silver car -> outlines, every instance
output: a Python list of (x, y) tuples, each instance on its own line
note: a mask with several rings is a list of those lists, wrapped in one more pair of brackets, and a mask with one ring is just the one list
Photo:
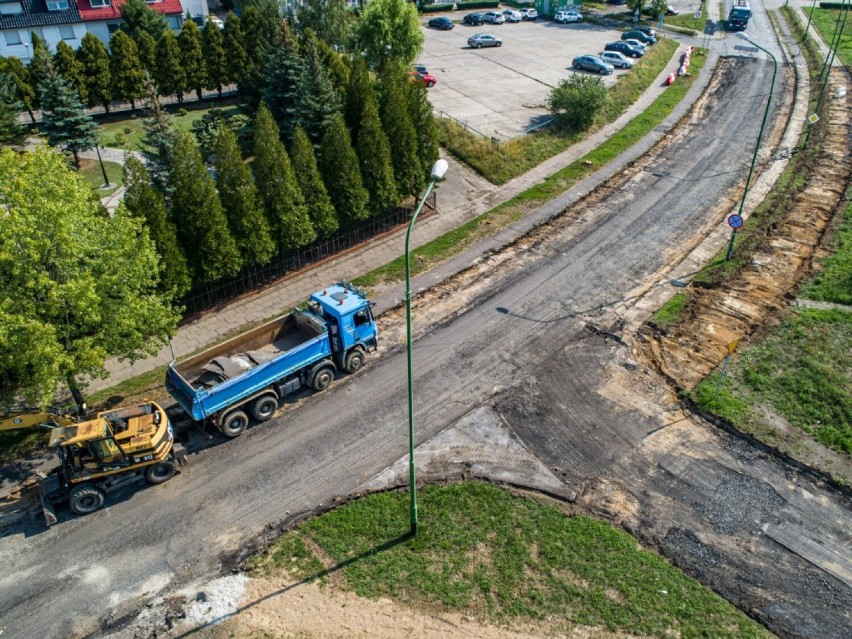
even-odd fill
[(515, 23), (521, 22), (523, 19), (523, 17), (519, 11), (511, 9), (507, 9), (502, 12), (506, 22)]
[(633, 68), (633, 62), (620, 52), (614, 51), (604, 51), (599, 56), (601, 60), (617, 68), (628, 69)]
[(498, 47), (502, 46), (502, 41), (495, 36), (488, 34), (477, 34), (468, 38), (468, 45), (472, 48), (478, 49), (484, 47)]
[(483, 14), (484, 16), (485, 22), (492, 24), (502, 24), (505, 22), (505, 18), (502, 13), (495, 11), (488, 11)]

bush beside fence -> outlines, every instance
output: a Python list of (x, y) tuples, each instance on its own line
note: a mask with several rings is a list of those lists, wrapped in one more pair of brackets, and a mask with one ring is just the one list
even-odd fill
[(496, 0), (471, 0), (469, 1), (456, 3), (456, 8), (460, 11), (472, 9), (487, 8), (498, 8), (500, 3)]
[(441, 4), (423, 5), (419, 6), (419, 12), (424, 13), (445, 12), (454, 10), (454, 3), (439, 3)]

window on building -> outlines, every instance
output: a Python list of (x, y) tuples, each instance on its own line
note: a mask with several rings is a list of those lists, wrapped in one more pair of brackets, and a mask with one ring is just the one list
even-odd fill
[(0, 15), (19, 15), (23, 13), (22, 3), (18, 2), (10, 2), (8, 3), (0, 3)]
[(6, 31), (3, 33), (6, 45), (9, 46), (17, 45), (21, 45), (22, 41), (19, 33), (16, 29), (15, 31)]
[(167, 17), (167, 21), (171, 29), (176, 30), (180, 30), (181, 26), (181, 21), (179, 15), (172, 15)]
[(63, 40), (76, 40), (76, 35), (72, 26), (68, 25), (60, 25), (58, 28), (60, 36)]
[(69, 9), (69, 4), (68, 0), (48, 0), (47, 7), (49, 11), (60, 11)]
[(32, 41), (32, 36), (33, 34), (39, 37), (41, 40), (46, 42), (46, 39), (43, 30), (40, 28), (32, 28), (30, 31), (30, 36), (29, 40)]
[(90, 4), (92, 8), (96, 8), (107, 7), (111, 4), (110, 0), (90, 0)]
[(109, 34), (113, 34), (114, 33), (120, 29), (124, 23), (125, 22), (114, 22), (116, 23), (111, 23), (107, 25), (108, 30)]

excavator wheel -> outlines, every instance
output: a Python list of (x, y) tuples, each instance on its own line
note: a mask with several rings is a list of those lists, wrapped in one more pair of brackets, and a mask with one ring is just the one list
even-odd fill
[(176, 471), (175, 466), (171, 461), (165, 461), (146, 467), (145, 476), (147, 482), (154, 485), (163, 483), (173, 477)]
[(81, 515), (89, 514), (98, 510), (103, 506), (105, 499), (105, 495), (103, 491), (96, 487), (91, 485), (80, 485), (71, 490), (69, 497), (69, 504), (72, 511)]

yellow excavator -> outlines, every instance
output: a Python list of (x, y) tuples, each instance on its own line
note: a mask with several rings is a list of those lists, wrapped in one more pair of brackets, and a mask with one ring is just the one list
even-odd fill
[(39, 471), (37, 479), (45, 519), (48, 526), (57, 523), (54, 505), (67, 500), (72, 511), (78, 514), (88, 514), (102, 508), (108, 493), (138, 481), (159, 484), (171, 478), (176, 473), (176, 464), (183, 463), (186, 454), (182, 446), (174, 441), (172, 428), (165, 411), (155, 402), (146, 401), (142, 404), (99, 413), (92, 419), (78, 422), (73, 416), (56, 412), (0, 414), (0, 431), (44, 427), (50, 429), (50, 445), (58, 457), (59, 465), (47, 473)]

